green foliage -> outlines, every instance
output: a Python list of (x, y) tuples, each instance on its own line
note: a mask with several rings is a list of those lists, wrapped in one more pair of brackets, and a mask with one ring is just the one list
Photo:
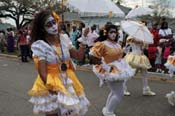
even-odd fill
[(10, 18), (14, 20), (16, 24), (17, 29), (19, 29), (28, 23), (32, 21), (34, 14), (40, 11), (40, 10), (47, 9), (55, 10), (59, 12), (61, 11), (61, 7), (60, 3), (57, 2), (57, 0), (1, 0), (0, 3), (0, 19), (1, 17), (6, 18)]

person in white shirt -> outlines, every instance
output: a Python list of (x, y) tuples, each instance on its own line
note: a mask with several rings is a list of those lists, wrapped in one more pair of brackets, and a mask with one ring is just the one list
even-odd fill
[(161, 72), (167, 72), (167, 70), (164, 65), (166, 63), (167, 59), (170, 54), (170, 42), (173, 37), (172, 31), (171, 30), (168, 26), (168, 22), (164, 21), (166, 22), (162, 22), (159, 32), (159, 36), (160, 40), (159, 41), (162, 45), (162, 67), (163, 71)]
[[(78, 42), (82, 43), (83, 44), (88, 45), (88, 39), (89, 27), (84, 28), (82, 30), (82, 34), (80, 38), (78, 38)], [(87, 47), (86, 49), (86, 55), (85, 53), (84, 57), (82, 61), (79, 61), (80, 66), (81, 65), (85, 65), (86, 56), (87, 52)]]
[(96, 25), (92, 25), (94, 26), (91, 26), (91, 29), (87, 36), (88, 46), (90, 48), (94, 45), (96, 40), (99, 36), (96, 32)]
[(168, 27), (168, 23), (167, 22), (163, 22), (159, 31), (160, 42), (161, 40), (163, 42), (172, 38), (172, 30)]
[(89, 60), (89, 63), (92, 64), (92, 62), (90, 58), (89, 58), (89, 54), (88, 54), (90, 50), (96, 42), (96, 40), (97, 40), (99, 36), (96, 31), (96, 25), (92, 25), (94, 26), (91, 26), (91, 29), (87, 36), (87, 47), (88, 45), (87, 50), (87, 57)]

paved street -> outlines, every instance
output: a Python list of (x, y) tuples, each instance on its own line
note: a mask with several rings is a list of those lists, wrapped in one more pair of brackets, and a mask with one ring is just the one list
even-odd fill
[[(19, 61), (0, 57), (0, 116), (34, 116), (32, 112), (32, 105), (28, 101), (29, 97), (27, 94), (27, 92), (31, 87), (36, 75), (36, 73), (33, 63), (22, 63)], [(158, 94), (154, 97), (148, 97), (142, 96), (142, 79), (138, 78), (134, 78), (128, 82), (128, 87), (132, 95), (129, 97), (124, 97), (120, 105), (116, 111), (117, 116), (175, 116), (175, 107), (171, 107), (167, 102), (167, 99), (165, 98), (165, 94), (170, 91), (175, 89), (175, 80), (162, 81), (158, 78), (152, 78), (150, 81), (150, 87)], [(91, 103), (89, 110), (86, 116), (102, 116), (101, 111), (107, 97), (109, 90), (107, 87), (99, 88), (98, 85), (98, 80), (92, 72), (86, 71), (76, 71), (77, 75), (78, 75), (80, 80), (83, 84), (85, 88), (86, 93)], [(156, 77), (156, 75), (152, 76)]]

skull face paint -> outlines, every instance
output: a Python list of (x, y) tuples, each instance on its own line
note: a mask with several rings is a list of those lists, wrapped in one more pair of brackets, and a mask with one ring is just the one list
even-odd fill
[(49, 16), (46, 21), (45, 24), (44, 29), (45, 27), (46, 32), (49, 34), (54, 35), (58, 34), (58, 25), (54, 18), (51, 16)]
[(108, 34), (108, 36), (111, 40), (115, 40), (117, 35), (117, 33), (115, 29), (111, 29)]

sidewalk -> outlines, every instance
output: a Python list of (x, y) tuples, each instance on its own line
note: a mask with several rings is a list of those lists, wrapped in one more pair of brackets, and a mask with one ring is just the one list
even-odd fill
[(18, 57), (19, 56), (13, 55), (12, 55), (0, 53), (0, 57), (4, 57), (17, 59)]
[[(160, 78), (158, 79), (164, 81), (169, 81), (173, 80), (174, 83), (175, 78), (174, 76), (171, 80), (168, 74), (164, 74), (155, 72), (148, 72), (149, 75), (151, 75), (151, 80), (156, 80), (156, 78)], [(88, 72), (92, 71), (92, 65), (83, 65), (81, 66), (77, 65), (76, 68), (77, 66), (77, 70), (84, 71), (90, 71)], [(5, 57), (17, 60), (19, 57), (15, 55), (4, 54), (0, 53), (0, 57)], [(136, 76), (137, 78), (142, 76)], [(139, 73), (138, 75), (140, 75)]]

